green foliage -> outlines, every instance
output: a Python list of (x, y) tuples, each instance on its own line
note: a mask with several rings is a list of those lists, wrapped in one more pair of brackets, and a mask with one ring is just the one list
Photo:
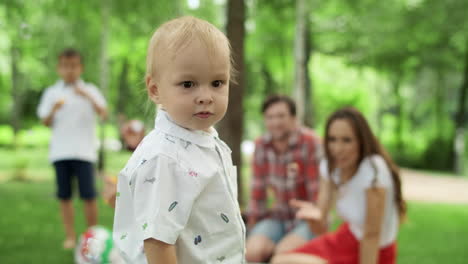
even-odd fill
[[(309, 67), (313, 90), (309, 101), (312, 106), (317, 130), (322, 133), (325, 120), (330, 113), (341, 106), (352, 105), (363, 111), (381, 140), (401, 165), (445, 170), (450, 167), (449, 149), (453, 140), (454, 119), (463, 78), (462, 71), (465, 65), (462, 59), (467, 48), (468, 38), (468, 24), (466, 19), (467, 1), (462, 0), (388, 1), (355, 0), (351, 1), (315, 1), (310, 1), (311, 59)], [(85, 65), (84, 80), (99, 84), (103, 5), (108, 3), (110, 11), (108, 53), (110, 66), (109, 87), (105, 91), (111, 113), (110, 124), (115, 123), (117, 114), (122, 112), (129, 118), (138, 118), (152, 123), (155, 108), (148, 101), (144, 85), (146, 50), (148, 41), (155, 28), (166, 20), (181, 15), (193, 15), (206, 19), (221, 28), (226, 26), (226, 1), (214, 0), (200, 0), (198, 7), (190, 6), (186, 0), (166, 1), (106, 1), (89, 0), (68, 2), (56, 0), (34, 1), (7, 0), (0, 3), (0, 124), (10, 123), (14, 104), (13, 91), (19, 94), (22, 130), (16, 138), (21, 146), (43, 146), (47, 145), (46, 132), (37, 130), (38, 122), (35, 111), (42, 91), (56, 81), (56, 55), (65, 47), (74, 46), (83, 52)], [(273, 93), (292, 94), (294, 83), (295, 0), (246, 0), (247, 12), (245, 48), (246, 80), (244, 103), (245, 123), (244, 139), (253, 139), (263, 133), (262, 117), (259, 110), (264, 97)], [(12, 47), (18, 51), (19, 89), (12, 91)], [(10, 145), (15, 138), (7, 127), (0, 126), (0, 146)], [(437, 150), (435, 139), (442, 139), (444, 151)]]

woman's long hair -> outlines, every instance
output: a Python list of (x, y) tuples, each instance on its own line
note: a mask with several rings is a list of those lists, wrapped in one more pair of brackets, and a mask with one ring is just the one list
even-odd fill
[(358, 160), (359, 164), (363, 161), (363, 159), (375, 154), (382, 156), (390, 170), (394, 184), (395, 192), (395, 199), (401, 220), (406, 214), (406, 203), (403, 198), (402, 193), (401, 180), (399, 170), (398, 168), (389, 155), (381, 145), (373, 133), (367, 121), (360, 111), (352, 107), (345, 107), (334, 112), (327, 120), (325, 134), (325, 153), (328, 160), (329, 168), (330, 172), (334, 167), (334, 161), (330, 159), (331, 155), (328, 145), (329, 140), (329, 130), (332, 123), (337, 120), (347, 120), (352, 127), (358, 142), (360, 151)]

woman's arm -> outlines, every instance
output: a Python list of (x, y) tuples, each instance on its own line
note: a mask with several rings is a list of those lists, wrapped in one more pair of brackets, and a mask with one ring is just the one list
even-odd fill
[(366, 210), (365, 223), (364, 228), (363, 237), (360, 243), (360, 264), (375, 264), (377, 263), (380, 246), (380, 237), (385, 209), (386, 193), (386, 189), (381, 187), (374, 187), (366, 190)]
[(158, 240), (152, 239), (148, 239), (144, 241), (144, 246), (145, 254), (149, 264), (177, 264), (176, 252), (175, 251), (175, 246), (170, 244), (165, 243)]
[(309, 227), (314, 234), (319, 235), (325, 233), (328, 229), (328, 222), (330, 211), (334, 204), (335, 193), (334, 189), (331, 185), (332, 183), (328, 180), (321, 178), (320, 183), (318, 198), (318, 203), (316, 206), (314, 203), (310, 202), (295, 200), (291, 200), (291, 206), (295, 207), (299, 209), (296, 215), (297, 218), (302, 219), (308, 221)]

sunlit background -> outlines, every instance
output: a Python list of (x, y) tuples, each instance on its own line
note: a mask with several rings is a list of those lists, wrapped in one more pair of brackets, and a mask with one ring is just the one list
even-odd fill
[[(147, 128), (153, 127), (155, 107), (148, 101), (144, 87), (145, 61), (147, 42), (157, 26), (171, 18), (183, 15), (193, 15), (207, 20), (224, 30), (232, 40), (233, 48), (244, 47), (240, 66), (240, 86), (233, 86), (242, 96), (230, 99), (231, 108), (242, 106), (243, 129), (233, 133), (226, 142), (243, 142), (232, 147), (235, 153), (242, 151), (242, 172), (243, 200), (247, 202), (250, 173), (250, 155), (253, 150), (252, 141), (264, 132), (260, 106), (265, 97), (273, 93), (288, 94), (298, 99), (302, 122), (322, 135), (325, 121), (329, 113), (342, 106), (352, 105), (364, 112), (376, 134), (403, 170), (404, 194), (410, 199), (408, 220), (402, 226), (399, 238), (399, 263), (466, 263), (468, 256), (468, 173), (465, 165), (467, 160), (466, 103), (468, 88), (468, 0), (462, 0), (329, 0), (325, 1), (313, 0), (168, 0), (164, 1), (92, 0), (1, 0), (0, 5), (0, 206), (3, 212), (0, 218), (0, 263), (73, 263), (72, 252), (61, 250), (62, 230), (54, 194), (55, 186), (53, 170), (47, 159), (50, 130), (41, 124), (36, 115), (37, 105), (43, 90), (57, 81), (56, 66), (58, 52), (67, 47), (75, 47), (83, 53), (85, 69), (82, 79), (97, 84), (109, 102), (110, 118), (100, 126), (104, 153), (103, 170), (107, 175), (116, 175), (131, 154), (121, 150), (116, 117), (122, 113), (128, 118), (144, 120)], [(113, 210), (100, 200), (100, 223), (111, 229)], [(84, 231), (83, 216), (77, 211), (77, 229)], [(233, 35), (241, 26), (246, 32), (241, 35)]]

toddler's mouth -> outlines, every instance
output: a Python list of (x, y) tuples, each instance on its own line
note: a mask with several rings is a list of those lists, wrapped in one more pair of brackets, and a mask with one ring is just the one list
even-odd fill
[(214, 114), (213, 113), (206, 111), (202, 111), (204, 112), (199, 112), (195, 114), (195, 116), (200, 118), (205, 119), (210, 117)]

